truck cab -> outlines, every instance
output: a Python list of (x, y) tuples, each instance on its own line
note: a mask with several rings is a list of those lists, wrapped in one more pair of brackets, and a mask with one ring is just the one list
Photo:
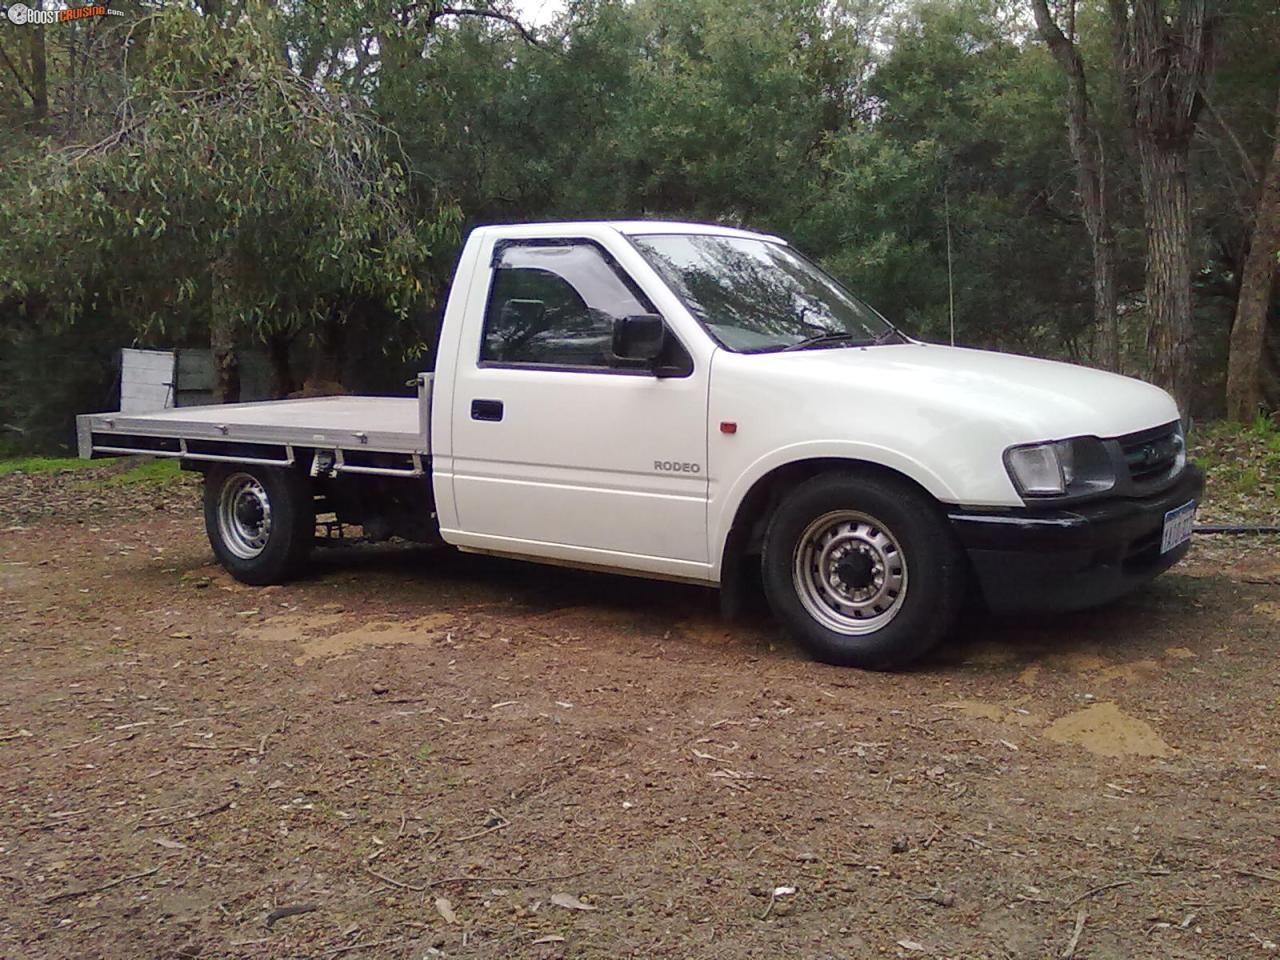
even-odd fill
[(754, 590), (762, 590), (781, 625), (816, 657), (834, 663), (886, 669), (912, 662), (945, 636), (963, 603), (976, 599), (995, 610), (1075, 609), (1113, 599), (1174, 564), (1187, 550), (1203, 478), (1187, 457), (1179, 412), (1166, 392), (1137, 380), (1062, 363), (923, 343), (904, 334), (778, 237), (720, 226), (655, 221), (527, 224), (477, 227), (465, 244), (448, 298), (434, 372), (422, 375), (420, 398), (335, 398), (80, 418), (81, 448), (86, 456), (136, 451), (176, 457), (206, 473), (206, 520), (215, 553), (233, 574), (251, 583), (289, 577), (306, 556), (320, 514), (382, 533), (441, 540), (463, 550), (718, 586), (732, 611)]

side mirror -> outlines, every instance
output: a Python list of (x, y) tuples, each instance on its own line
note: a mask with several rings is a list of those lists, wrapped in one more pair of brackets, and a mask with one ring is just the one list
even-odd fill
[(666, 328), (662, 317), (655, 314), (638, 314), (615, 319), (613, 327), (612, 350), (614, 357), (621, 365), (652, 366), (659, 358), (664, 348), (666, 337)]

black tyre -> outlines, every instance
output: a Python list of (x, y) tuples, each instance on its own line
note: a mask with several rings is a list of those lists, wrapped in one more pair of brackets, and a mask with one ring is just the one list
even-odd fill
[(762, 562), (763, 581), (770, 606), (789, 634), (816, 659), (833, 664), (879, 670), (902, 668), (924, 655), (948, 633), (961, 606), (966, 582), (965, 558), (937, 504), (910, 484), (879, 475), (842, 472), (823, 474), (807, 480), (788, 493), (774, 513), (766, 531)]
[(220, 563), (236, 580), (253, 585), (281, 584), (295, 574), (305, 562), (314, 542), (315, 530), (314, 500), (308, 479), (291, 469), (252, 465), (218, 465), (206, 475), (204, 493), (204, 514), (208, 538)]

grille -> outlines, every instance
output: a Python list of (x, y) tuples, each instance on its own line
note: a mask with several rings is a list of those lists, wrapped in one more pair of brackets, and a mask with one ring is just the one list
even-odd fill
[(1132, 481), (1136, 484), (1145, 484), (1167, 478), (1176, 465), (1183, 450), (1183, 442), (1178, 429), (1178, 423), (1120, 439), (1121, 450)]

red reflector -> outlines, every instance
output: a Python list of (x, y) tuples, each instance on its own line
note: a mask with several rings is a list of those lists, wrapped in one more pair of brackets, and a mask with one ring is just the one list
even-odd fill
[(719, 427), (720, 431), (725, 434), (735, 434), (737, 430), (737, 426), (736, 422), (728, 421), (722, 421)]

